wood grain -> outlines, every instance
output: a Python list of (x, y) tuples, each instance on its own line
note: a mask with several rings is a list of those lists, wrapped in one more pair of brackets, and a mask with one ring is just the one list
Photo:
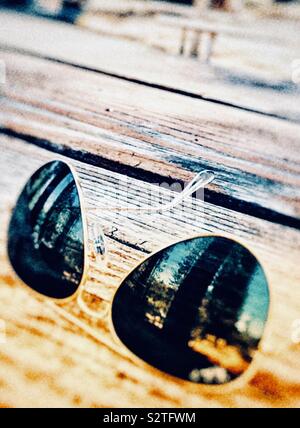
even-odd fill
[(7, 81), (3, 89), (5, 96), (1, 101), (0, 121), (2, 126), (13, 132), (27, 137), (28, 141), (88, 162), (156, 182), (163, 181), (169, 178), (185, 180), (190, 179), (193, 173), (205, 168), (213, 169), (217, 175), (215, 182), (209, 186), (211, 202), (262, 218), (299, 228), (300, 202), (300, 188), (299, 125), (228, 108), (174, 94), (163, 94), (157, 89), (143, 87), (114, 78), (76, 69), (72, 67), (24, 55), (2, 52), (1, 56), (7, 65)]
[[(300, 231), (299, 114), (298, 94), (286, 93), (275, 99), (278, 90), (262, 91), (208, 79), (207, 70), (199, 72), (198, 64), (191, 60), (167, 55), (139, 42), (98, 35), (78, 27), (0, 12), (0, 58), (7, 67), (7, 82), (0, 86), (0, 265), (0, 319), (6, 324), (6, 342), (0, 344), (0, 407), (29, 407), (294, 407), (300, 407), (300, 345), (292, 342), (293, 322), (300, 319)], [(102, 227), (107, 238), (109, 257), (107, 265), (99, 265), (91, 256), (85, 298), (91, 308), (107, 314), (113, 294), (126, 274), (148, 254), (178, 239), (209, 232), (220, 233), (240, 241), (250, 248), (262, 263), (268, 277), (272, 299), (268, 333), (257, 361), (257, 371), (250, 382), (227, 394), (211, 392), (203, 393), (192, 385), (170, 377), (136, 362), (128, 352), (114, 340), (107, 315), (97, 321), (81, 312), (75, 301), (60, 306), (32, 295), (15, 276), (6, 256), (6, 231), (11, 211), (20, 190), (33, 171), (44, 162), (58, 157), (71, 162), (78, 172), (86, 207), (107, 207), (87, 216), (88, 224)], [(205, 200), (192, 198), (170, 212), (150, 216), (125, 212), (113, 213), (108, 207), (119, 205), (137, 206), (169, 201), (175, 193), (169, 188), (179, 190), (182, 184), (203, 168), (213, 169), (217, 178), (204, 191)]]
[[(224, 233), (249, 245), (263, 264), (269, 278), (273, 302), (272, 333), (264, 347), (257, 374), (249, 384), (232, 393), (224, 395), (195, 393), (189, 385), (136, 365), (129, 355), (113, 341), (106, 319), (96, 322), (80, 313), (74, 302), (59, 308), (33, 298), (15, 277), (6, 259), (5, 248), (5, 232), (10, 210), (20, 189), (33, 170), (45, 161), (54, 158), (52, 153), (12, 138), (1, 136), (0, 168), (1, 214), (1, 259), (0, 316), (7, 323), (7, 342), (0, 347), (1, 366), (0, 371), (0, 405), (13, 406), (144, 406), (171, 407), (178, 406), (265, 407), (298, 406), (300, 402), (299, 345), (293, 345), (290, 339), (291, 323), (300, 315), (299, 282), (300, 278), (299, 257), (300, 232), (193, 199), (186, 203), (184, 216), (180, 207), (172, 212), (152, 217), (136, 215), (113, 214), (106, 211), (93, 218), (103, 226), (109, 242), (110, 260), (106, 269), (92, 264), (87, 287), (94, 297), (95, 308), (102, 304), (96, 297), (102, 294), (104, 286), (108, 294), (117, 287), (123, 275), (149, 252), (178, 238), (208, 231)], [(79, 173), (87, 206), (94, 206), (115, 203), (117, 185), (119, 200), (142, 205), (156, 194), (163, 200), (170, 199), (170, 192), (135, 179), (125, 179), (122, 175), (76, 161), (74, 165)], [(66, 320), (64, 314), (84, 323), (82, 329)], [(99, 335), (100, 343), (91, 337), (88, 328), (96, 329)]]
[[(193, 97), (206, 99), (219, 103), (260, 112), (267, 115), (272, 115), (299, 122), (300, 118), (299, 95), (294, 84), (290, 81), (286, 82), (277, 79), (276, 66), (273, 62), (267, 79), (260, 80), (256, 75), (242, 75), (236, 74), (232, 83), (230, 75), (234, 75), (234, 69), (229, 73), (221, 68), (209, 69), (200, 66), (196, 60), (169, 55), (161, 51), (136, 41), (114, 38), (108, 35), (99, 35), (86, 29), (27, 16), (20, 16), (9, 13), (0, 12), (0, 45), (30, 52), (40, 56), (50, 58), (101, 72), (118, 76), (126, 80), (130, 80), (145, 86), (155, 86), (168, 92), (175, 92)], [(274, 57), (280, 58), (283, 54), (284, 69), (290, 68), (293, 60), (300, 56), (298, 46), (285, 41), (284, 45), (280, 47), (277, 40), (272, 46), (267, 41), (261, 49), (263, 58), (271, 51)], [(245, 46), (245, 52), (253, 50), (253, 46)], [(279, 94), (277, 86), (282, 90), (280, 94), (280, 103), (277, 102)], [(274, 35), (279, 31), (276, 25), (273, 30)], [(177, 37), (172, 30), (170, 38)], [(157, 34), (162, 30), (157, 27)], [(261, 88), (257, 89), (257, 83)]]

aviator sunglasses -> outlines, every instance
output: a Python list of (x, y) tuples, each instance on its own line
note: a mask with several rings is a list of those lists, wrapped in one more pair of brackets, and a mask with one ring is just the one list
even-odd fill
[[(263, 268), (255, 256), (243, 245), (235, 240), (219, 235), (200, 235), (178, 241), (148, 256), (125, 277), (117, 289), (111, 302), (110, 317), (112, 332), (118, 339), (118, 343), (124, 345), (140, 362), (180, 379), (209, 386), (230, 384), (250, 373), (254, 357), (259, 348), (268, 316), (270, 298), (268, 283)], [(8, 230), (8, 254), (12, 267), (22, 282), (40, 295), (60, 302), (76, 298), (81, 309), (93, 316), (98, 314), (88, 308), (82, 297), (87, 277), (89, 251), (103, 264), (107, 253), (104, 235), (99, 224), (92, 228), (89, 236), (84, 202), (76, 173), (68, 163), (56, 159), (40, 167), (27, 182), (14, 207)], [(110, 207), (112, 211), (132, 211), (150, 213), (157, 213), (174, 208), (190, 195), (213, 180), (214, 173), (204, 170), (195, 176), (189, 184), (168, 204), (151, 207)]]

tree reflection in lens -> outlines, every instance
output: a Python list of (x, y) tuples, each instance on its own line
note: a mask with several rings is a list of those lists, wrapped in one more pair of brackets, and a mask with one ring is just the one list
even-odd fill
[(243, 373), (248, 368), (262, 336), (269, 308), (269, 300), (268, 285), (263, 270), (256, 258), (244, 247), (235, 241), (220, 237), (212, 236), (191, 239), (175, 244), (153, 255), (132, 272), (124, 281), (118, 290), (113, 301), (112, 318), (115, 330), (121, 341), (136, 355), (157, 368), (175, 376), (198, 383), (215, 384), (227, 383)]

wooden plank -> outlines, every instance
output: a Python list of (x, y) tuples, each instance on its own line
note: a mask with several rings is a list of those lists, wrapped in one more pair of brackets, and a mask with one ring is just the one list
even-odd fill
[[(299, 96), (280, 82), (272, 82), (272, 75), (276, 81), (276, 76), (269, 74), (268, 81), (260, 82), (261, 86), (265, 86), (264, 90), (256, 88), (257, 78), (229, 75), (218, 69), (209, 70), (205, 67), (200, 67), (197, 61), (167, 55), (141, 43), (132, 41), (128, 41), (97, 34), (80, 28), (57, 22), (42, 20), (36, 17), (22, 16), (4, 12), (0, 12), (0, 45), (17, 49), (29, 51), (35, 54), (93, 69), (103, 73), (113, 74), (125, 79), (133, 80), (141, 84), (151, 86), (158, 86), (166, 91), (171, 91), (185, 94), (191, 97), (199, 97), (216, 102), (230, 105), (296, 121), (300, 120)], [(296, 56), (298, 51), (294, 49), (292, 54), (285, 58), (285, 63), (292, 63)], [(274, 55), (279, 55), (276, 45)], [(239, 84), (241, 77), (245, 84)], [(278, 95), (281, 99), (278, 104)], [(279, 90), (275, 89), (279, 84)], [(289, 86), (294, 85), (290, 82)]]
[(299, 147), (299, 125), (214, 105), (203, 101), (168, 93), (162, 94), (159, 90), (142, 86), (45, 60), (23, 55), (1, 52), (1, 56), (7, 65), (7, 84), (2, 88), (7, 98), (2, 98), (0, 116), (1, 125), (6, 131), (24, 135), (28, 141), (89, 162), (140, 177), (145, 180), (157, 182), (166, 180), (170, 177), (182, 180), (190, 179), (193, 173), (206, 167), (216, 171), (217, 179), (209, 187), (209, 197), (212, 202), (276, 222), (299, 227), (300, 202)]
[[(264, 266), (270, 281), (273, 309), (272, 325), (274, 329), (260, 359), (258, 373), (249, 384), (229, 394), (196, 394), (189, 385), (153, 372), (137, 365), (124, 349), (117, 347), (111, 336), (106, 318), (97, 322), (80, 313), (74, 302), (58, 308), (32, 297), (14, 276), (6, 258), (5, 249), (7, 220), (16, 197), (27, 178), (42, 163), (54, 157), (53, 153), (5, 136), (0, 136), (0, 180), (1, 206), (0, 255), (1, 259), (0, 316), (7, 323), (7, 343), (0, 345), (0, 399), (1, 405), (16, 406), (115, 406), (124, 407), (137, 406), (172, 407), (176, 406), (191, 407), (213, 406), (260, 407), (298, 406), (300, 401), (299, 346), (291, 342), (291, 327), (293, 322), (300, 315), (299, 282), (300, 277), (299, 262), (300, 231), (256, 219), (197, 200), (186, 202), (184, 217), (180, 207), (172, 212), (152, 217), (125, 213), (115, 215), (106, 211), (92, 219), (103, 226), (109, 242), (110, 261), (106, 269), (92, 263), (88, 288), (94, 296), (101, 295), (105, 286), (110, 294), (118, 285), (123, 275), (140, 260), (144, 254), (176, 239), (207, 231), (223, 233), (241, 240), (253, 250)], [(170, 191), (158, 189), (152, 185), (76, 161), (74, 165), (79, 173), (86, 203), (91, 206), (115, 204), (115, 190), (117, 185), (120, 199), (142, 205), (155, 195), (167, 201), (170, 197)], [(100, 343), (91, 337), (89, 329), (98, 332)], [(84, 322), (81, 329), (76, 324), (80, 321)], [(95, 301), (96, 308), (101, 303)]]

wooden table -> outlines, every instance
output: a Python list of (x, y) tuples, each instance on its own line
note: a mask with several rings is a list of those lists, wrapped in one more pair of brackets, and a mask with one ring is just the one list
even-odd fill
[[(136, 53), (136, 45), (123, 42), (124, 50), (132, 53), (127, 59), (122, 56), (118, 42), (99, 37), (99, 47), (110, 43), (114, 56), (108, 61), (108, 52), (94, 49), (88, 42), (94, 40), (94, 35), (64, 24), (42, 22), (51, 32), (44, 34), (40, 20), (0, 13), (0, 19), (13, 29), (17, 19), (20, 24), (18, 36), (0, 29), (0, 58), (6, 65), (6, 84), (0, 84), (0, 132), (1, 258), (0, 318), (6, 322), (6, 342), (0, 345), (0, 401), (2, 406), (31, 406), (194, 407), (213, 406), (260, 407), (300, 406), (300, 346), (292, 341), (294, 321), (300, 318), (300, 268), (299, 264), (300, 226), (299, 124), (287, 118), (279, 118), (257, 106), (256, 112), (221, 102), (208, 101), (185, 91), (164, 86), (158, 78)], [(167, 202), (173, 193), (170, 189), (160, 190), (157, 185), (163, 183), (183, 183), (204, 167), (216, 172), (216, 180), (205, 189), (205, 202), (190, 199), (185, 205), (184, 215), (181, 207), (163, 215), (147, 216), (105, 212), (95, 218), (102, 225), (109, 243), (110, 259), (106, 268), (93, 263), (88, 281), (91, 303), (96, 309), (100, 306), (99, 295), (104, 292), (111, 296), (125, 274), (150, 252), (177, 239), (206, 232), (218, 232), (239, 239), (252, 248), (264, 266), (270, 279), (273, 310), (273, 333), (263, 350), (258, 371), (250, 383), (230, 394), (196, 393), (188, 384), (163, 376), (157, 376), (136, 364), (127, 352), (116, 345), (109, 329), (107, 319), (96, 321), (81, 313), (75, 302), (60, 306), (33, 298), (14, 275), (6, 257), (6, 229), (11, 209), (24, 182), (40, 164), (57, 156), (70, 161), (78, 171), (87, 203), (94, 206), (114, 203), (116, 187), (121, 199), (138, 205), (157, 198)], [(27, 18), (37, 43), (29, 45), (30, 34), (26, 33)], [(159, 79), (168, 79), (165, 69)], [(84, 34), (72, 42), (76, 34)], [(170, 83), (176, 88), (176, 79)], [(60, 39), (62, 45), (53, 42)]]

